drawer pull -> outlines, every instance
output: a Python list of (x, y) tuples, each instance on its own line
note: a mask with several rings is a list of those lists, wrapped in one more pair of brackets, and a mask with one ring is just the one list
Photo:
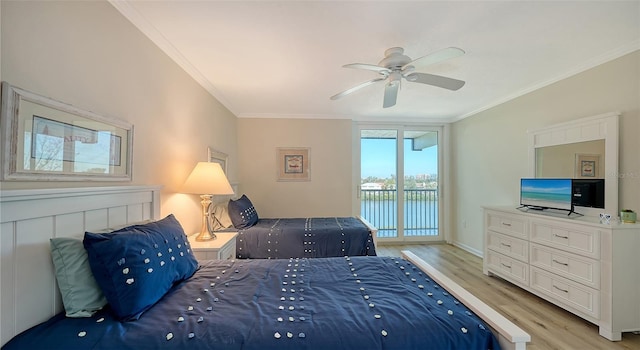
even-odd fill
[(554, 234), (554, 236), (560, 238), (564, 239), (568, 239), (569, 238), (568, 236), (564, 236), (556, 234)]
[(503, 263), (501, 263), (501, 265), (509, 269), (511, 269), (511, 266), (509, 265), (507, 265)]
[(509, 223), (502, 222), (501, 224), (504, 226), (510, 227), (513, 226)]
[(565, 293), (568, 293), (569, 291), (558, 287), (555, 285), (553, 285), (554, 288)]
[(556, 260), (555, 259), (551, 260), (556, 263), (564, 266), (568, 266), (568, 263), (564, 263)]
[(502, 243), (501, 241), (501, 245), (507, 247), (509, 247), (510, 249), (511, 245), (510, 244)]

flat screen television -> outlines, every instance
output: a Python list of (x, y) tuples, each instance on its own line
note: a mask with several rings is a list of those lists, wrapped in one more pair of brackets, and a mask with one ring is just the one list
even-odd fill
[(520, 203), (521, 207), (540, 210), (551, 209), (568, 210), (570, 215), (573, 211), (572, 194), (572, 178), (521, 178)]
[(605, 209), (605, 179), (573, 179), (572, 184), (572, 202), (574, 206), (597, 208)]

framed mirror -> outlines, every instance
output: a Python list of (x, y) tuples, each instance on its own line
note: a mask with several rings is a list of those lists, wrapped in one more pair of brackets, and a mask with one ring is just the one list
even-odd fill
[(597, 208), (577, 207), (576, 211), (588, 216), (598, 216), (603, 212), (616, 216), (618, 211), (618, 121), (620, 113), (614, 112), (580, 119), (535, 130), (529, 132), (529, 177), (546, 178), (601, 179), (605, 179), (605, 209)]

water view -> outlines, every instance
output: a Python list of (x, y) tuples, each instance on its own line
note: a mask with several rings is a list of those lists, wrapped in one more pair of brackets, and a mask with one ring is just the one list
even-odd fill
[[(401, 236), (410, 237), (438, 236), (438, 142), (439, 136), (437, 130), (417, 130), (400, 128), (361, 130), (361, 181), (360, 185), (361, 215), (378, 228), (378, 237), (392, 238)], [(403, 217), (398, 217), (398, 204), (402, 204)], [(400, 197), (405, 203), (397, 203)]]
[[(438, 234), (438, 204), (435, 190), (405, 190), (404, 213), (404, 236), (434, 236)], [(397, 201), (395, 198), (396, 190), (361, 190), (361, 214), (365, 219), (379, 229), (378, 237), (397, 237)], [(379, 199), (386, 196), (392, 199)]]

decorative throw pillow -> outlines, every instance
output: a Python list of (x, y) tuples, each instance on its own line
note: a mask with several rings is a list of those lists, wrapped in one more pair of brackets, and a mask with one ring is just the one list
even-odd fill
[(95, 233), (109, 233), (126, 228), (132, 226), (145, 224), (156, 221), (152, 219), (148, 219), (146, 220), (142, 220), (142, 221), (125, 224), (113, 226), (113, 227), (103, 229), (94, 231), (91, 232)]
[(110, 233), (101, 234), (86, 232), (83, 243), (88, 254), (90, 266), (96, 280), (117, 318), (122, 321), (129, 321), (138, 319), (142, 313), (152, 306), (176, 283), (192, 276), (199, 264), (194, 256), (182, 227), (172, 214), (163, 219), (146, 224), (130, 226)]
[(243, 194), (242, 197), (237, 200), (230, 200), (228, 206), (228, 212), (234, 227), (238, 229), (247, 228), (252, 226), (257, 223), (259, 218), (258, 214), (253, 205), (247, 196)]
[(107, 302), (91, 271), (87, 253), (81, 240), (74, 238), (68, 238), (50, 238), (51, 253), (58, 285), (67, 317), (90, 317), (97, 311), (103, 308)]

